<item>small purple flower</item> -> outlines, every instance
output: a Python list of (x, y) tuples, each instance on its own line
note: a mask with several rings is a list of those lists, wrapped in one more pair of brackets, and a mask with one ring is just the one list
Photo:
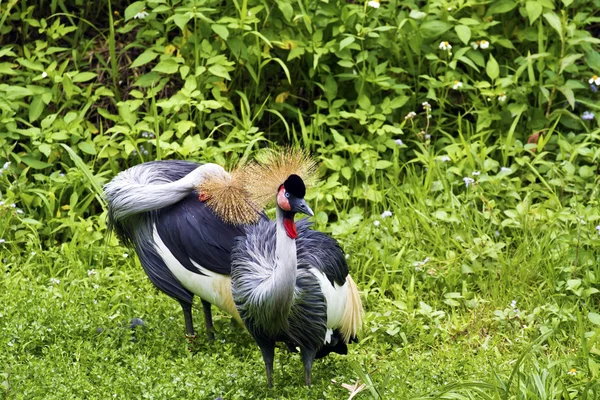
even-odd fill
[(591, 82), (590, 87), (591, 91), (594, 93), (598, 92), (596, 91), (598, 90), (596, 85), (592, 83)]
[(595, 118), (595, 114), (594, 113), (589, 111), (585, 111), (582, 116), (581, 118), (584, 120), (593, 120)]
[(469, 177), (464, 177), (463, 180), (466, 186), (467, 187), (468, 187), (474, 183), (474, 179), (473, 179)]
[(395, 142), (398, 146), (403, 146), (404, 144), (402, 140), (400, 139), (396, 139)]

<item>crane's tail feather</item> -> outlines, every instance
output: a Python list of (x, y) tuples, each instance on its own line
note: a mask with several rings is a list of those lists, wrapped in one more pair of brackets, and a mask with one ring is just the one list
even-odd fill
[(357, 285), (349, 274), (346, 278), (346, 283), (349, 285), (348, 290), (348, 296), (340, 330), (343, 336), (344, 342), (349, 343), (354, 338), (355, 338), (362, 327), (362, 323), (363, 309)]

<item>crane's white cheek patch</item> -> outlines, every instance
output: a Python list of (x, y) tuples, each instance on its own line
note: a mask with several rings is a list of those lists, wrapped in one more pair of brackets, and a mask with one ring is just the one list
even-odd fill
[(192, 260), (191, 261), (194, 265), (202, 274), (195, 273), (185, 268), (171, 252), (161, 239), (157, 231), (154, 225), (153, 236), (156, 251), (176, 278), (186, 289), (205, 300), (227, 312), (237, 318), (239, 318), (231, 293), (231, 278), (208, 270)]
[(327, 303), (327, 327), (334, 329), (340, 328), (342, 324), (342, 320), (345, 310), (348, 297), (348, 286), (345, 282), (344, 285), (339, 285), (334, 282), (334, 286), (330, 283), (325, 274), (318, 269), (313, 267), (309, 270), (318, 280), (323, 294)]

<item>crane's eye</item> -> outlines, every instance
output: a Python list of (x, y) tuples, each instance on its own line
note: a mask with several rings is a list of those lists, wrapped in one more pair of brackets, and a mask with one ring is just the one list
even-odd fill
[(285, 197), (287, 198), (291, 197), (290, 196), (289, 192), (285, 192)]

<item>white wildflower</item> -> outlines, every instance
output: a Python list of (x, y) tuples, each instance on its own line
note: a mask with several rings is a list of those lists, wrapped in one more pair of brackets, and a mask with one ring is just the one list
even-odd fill
[(417, 115), (414, 111), (409, 112), (405, 117), (405, 120), (409, 120), (413, 118)]
[(450, 157), (446, 155), (447, 156), (443, 156), (439, 159), (444, 162), (448, 162), (452, 160), (451, 159)]
[(502, 102), (506, 101), (507, 97), (506, 97), (505, 93), (501, 93), (498, 97), (498, 101)]
[(459, 90), (458, 89), (463, 87), (463, 83), (457, 80), (456, 81), (455, 79), (454, 84), (452, 88), (455, 90)]
[(473, 179), (469, 177), (464, 177), (463, 180), (466, 186), (467, 187), (468, 187), (474, 183), (474, 179)]
[(429, 110), (431, 109), (431, 105), (427, 102), (423, 102), (422, 105), (422, 106), (425, 110)]
[(149, 13), (144, 10), (146, 9), (143, 9), (132, 18), (137, 19), (143, 19), (149, 15)]
[(371, 0), (366, 4), (370, 7), (377, 9), (380, 7), (380, 3), (379, 0)]
[(98, 289), (99, 287), (99, 285), (98, 284), (94, 284), (92, 287), (94, 288), (92, 289)]
[(600, 225), (596, 226), (595, 228), (600, 236)]
[(12, 162), (8, 161), (4, 163), (3, 168), (4, 170), (8, 169), (8, 167), (12, 164), (10, 163)]
[(474, 50), (477, 50), (479, 48), (480, 42), (478, 41), (474, 42), (471, 42), (471, 45)]
[(400, 139), (396, 139), (395, 142), (398, 146), (403, 146), (404, 144), (402, 140)]
[(575, 376), (577, 374), (577, 370), (575, 368), (571, 368), (567, 373), (568, 375)]
[(33, 256), (35, 256), (37, 253), (34, 251), (32, 251), (31, 254)]
[(594, 75), (590, 78), (589, 83), (590, 84), (600, 85), (600, 77), (596, 76), (598, 75)]
[(373, 222), (376, 227), (380, 226), (380, 221), (378, 220), (376, 220)]
[(426, 257), (423, 261), (417, 262), (414, 263), (414, 266), (417, 267), (423, 266), (429, 261), (429, 257)]
[(44, 71), (41, 76), (42, 78), (46, 78), (48, 75), (46, 71)]
[(5, 204), (5, 202), (4, 201), (0, 201), (0, 206), (4, 206)]
[(98, 274), (96, 273), (98, 272), (94, 269), (90, 269), (92, 270), (88, 270), (87, 273), (88, 277), (94, 275)]
[(489, 42), (486, 40), (481, 40), (479, 43), (479, 45), (481, 49), (485, 49), (489, 48)]
[(431, 139), (431, 135), (429, 134), (425, 134), (424, 138), (427, 140)]
[(18, 209), (16, 210), (17, 214), (23, 214), (23, 211), (20, 209)]
[(123, 258), (127, 258), (128, 257), (128, 253), (124, 253), (123, 256)]
[(384, 211), (381, 215), (381, 217), (382, 219), (387, 217), (391, 217), (393, 215), (391, 211), (388, 210)]
[(56, 285), (60, 284), (60, 280), (56, 278), (50, 278), (50, 284), (55, 285)]
[(447, 41), (442, 41), (441, 43), (440, 41), (439, 49), (443, 50), (448, 51), (452, 49), (452, 45)]
[(11, 206), (9, 207), (16, 208), (16, 204), (14, 203), (13, 203), (9, 205)]
[(6, 242), (6, 240), (2, 238), (1, 240), (0, 238), (0, 244), (2, 244)]
[(347, 261), (350, 257), (350, 255), (346, 253), (345, 256), (345, 258)]
[(473, 171), (472, 174), (472, 176), (478, 176), (482, 173), (479, 171)]
[(512, 300), (510, 306), (513, 309), (515, 309), (517, 304), (517, 301), (516, 300)]

